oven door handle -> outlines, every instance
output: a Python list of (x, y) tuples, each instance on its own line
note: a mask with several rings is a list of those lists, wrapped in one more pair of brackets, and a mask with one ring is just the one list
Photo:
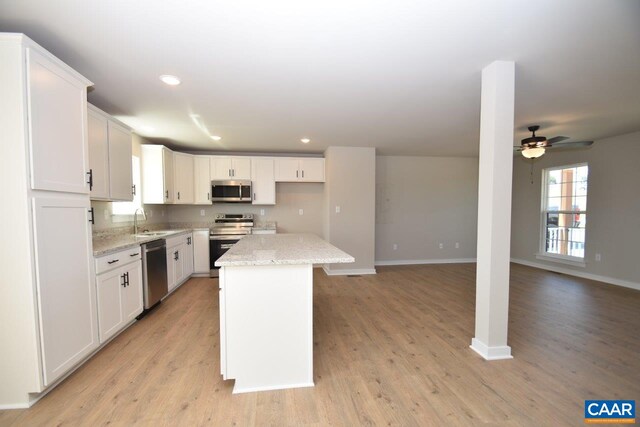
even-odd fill
[(220, 249), (227, 249), (227, 250), (232, 248), (234, 244), (221, 244), (220, 247)]
[(236, 235), (230, 236), (232, 235), (227, 236), (217, 235), (210, 235), (210, 240), (213, 241), (223, 241), (238, 240), (246, 235), (242, 235), (238, 234), (240, 235)]

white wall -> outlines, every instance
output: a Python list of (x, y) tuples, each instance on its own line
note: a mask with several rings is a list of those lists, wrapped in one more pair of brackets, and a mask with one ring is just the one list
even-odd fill
[[(378, 156), (376, 168), (376, 236), (375, 255), (376, 263), (383, 264), (400, 263), (404, 261), (431, 261), (476, 258), (478, 158)], [(444, 248), (439, 250), (439, 243), (443, 243)], [(454, 248), (457, 241), (460, 248)], [(397, 243), (397, 250), (392, 249)]]
[[(513, 185), (511, 258), (548, 266), (557, 267), (583, 274), (591, 274), (640, 284), (640, 259), (639, 255), (640, 223), (640, 132), (628, 134), (597, 141), (590, 148), (559, 151), (550, 151), (533, 163), (533, 185), (531, 181), (531, 163), (520, 156), (514, 160), (514, 180)], [(539, 249), (541, 194), (541, 177), (543, 168), (574, 164), (588, 161), (589, 173), (585, 253), (586, 267), (576, 267), (539, 260), (535, 256)], [(600, 253), (603, 258), (599, 263), (595, 261), (595, 253)]]
[[(325, 211), (324, 220), (324, 238), (332, 244), (350, 254), (355, 258), (355, 263), (345, 264), (333, 264), (324, 267), (328, 273), (342, 274), (355, 273), (363, 274), (375, 272), (374, 266), (375, 240), (375, 170), (376, 166), (375, 153), (375, 148), (347, 147), (329, 147), (325, 153), (326, 182), (324, 186), (324, 207)], [(336, 206), (340, 206), (340, 213), (336, 212)]]

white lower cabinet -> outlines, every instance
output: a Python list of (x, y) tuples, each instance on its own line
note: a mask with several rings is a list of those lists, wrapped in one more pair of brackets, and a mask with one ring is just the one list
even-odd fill
[(37, 287), (44, 386), (50, 385), (67, 372), (76, 364), (98, 347), (98, 337), (95, 298), (95, 288), (92, 283), (93, 272), (91, 254), (91, 234), (88, 210), (90, 206), (88, 197), (67, 196), (55, 197), (38, 197), (33, 199), (35, 244), (37, 280)]
[(104, 343), (121, 330), (138, 316), (143, 310), (143, 296), (141, 254), (139, 246), (138, 248), (122, 251), (96, 259), (96, 283), (98, 307), (98, 319), (100, 343)]
[(193, 237), (191, 232), (174, 237), (166, 239), (167, 245), (167, 262), (168, 290), (170, 292), (186, 281), (190, 277), (193, 272)]
[(210, 271), (209, 248), (209, 228), (204, 230), (194, 230), (193, 235), (194, 269), (194, 273), (199, 274), (208, 274)]

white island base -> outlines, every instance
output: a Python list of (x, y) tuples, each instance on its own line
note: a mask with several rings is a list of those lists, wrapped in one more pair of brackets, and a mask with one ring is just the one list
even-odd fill
[(313, 264), (355, 262), (353, 257), (313, 234), (276, 234), (272, 235), (250, 235), (243, 238), (215, 262), (219, 266), (220, 310), (221, 372), (224, 379), (235, 379), (234, 393), (248, 392), (313, 386)]
[(221, 267), (219, 280), (220, 286), (220, 297), (221, 372), (224, 379), (235, 379), (234, 394), (257, 391), (313, 386), (313, 270), (311, 264), (297, 265), (251, 266), (235, 266)]

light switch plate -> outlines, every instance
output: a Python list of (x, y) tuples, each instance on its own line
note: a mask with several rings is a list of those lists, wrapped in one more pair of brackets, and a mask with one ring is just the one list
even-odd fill
[(303, 209), (299, 209), (299, 215), (303, 215)]
[(200, 216), (205, 216), (205, 211), (206, 210), (202, 209), (200, 211)]
[(265, 211), (264, 209), (260, 209), (260, 215), (263, 216), (265, 215)]
[(342, 212), (341, 211), (341, 210), (340, 206), (336, 206), (335, 208), (335, 212), (338, 213)]

